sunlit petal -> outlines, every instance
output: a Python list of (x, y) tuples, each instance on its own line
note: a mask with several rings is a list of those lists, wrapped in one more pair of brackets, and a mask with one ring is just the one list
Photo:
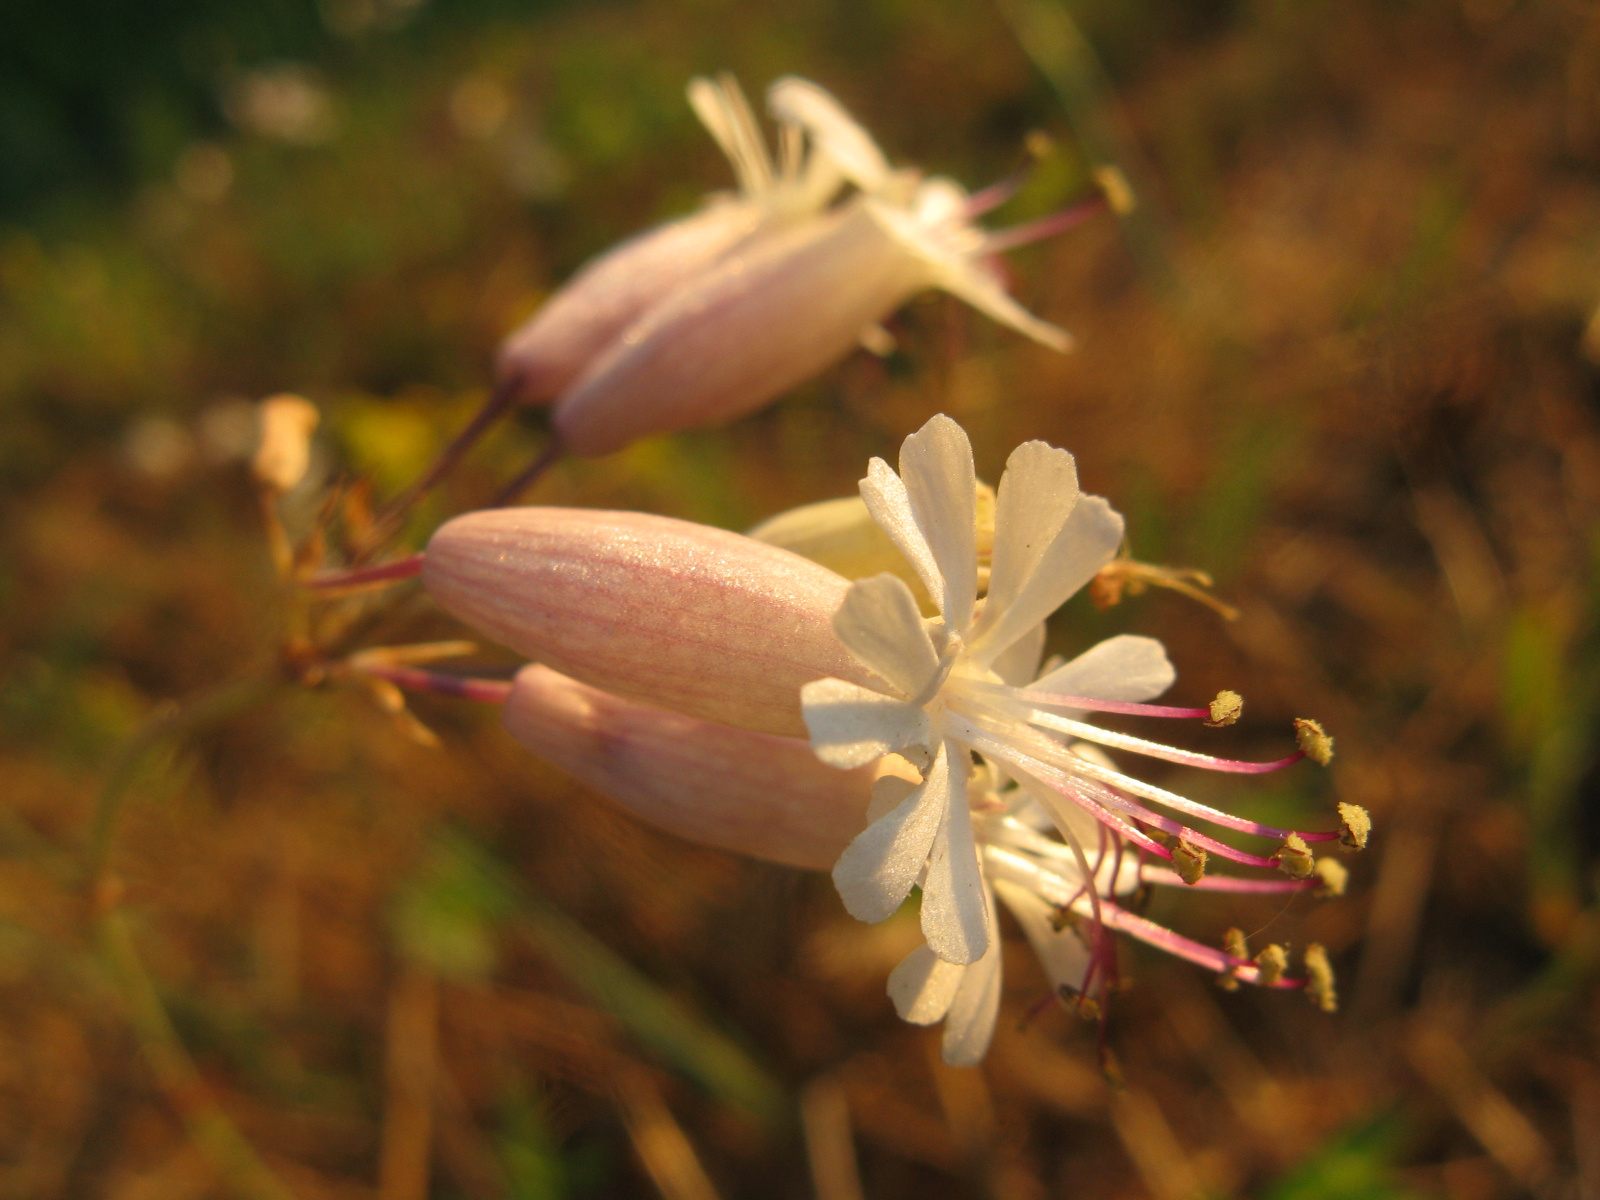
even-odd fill
[(940, 659), (924, 624), (915, 597), (903, 581), (888, 573), (853, 583), (834, 619), (834, 628), (841, 641), (861, 663), (884, 678), (908, 698), (919, 698), (940, 675)]
[(903, 442), (899, 466), (912, 512), (940, 572), (944, 588), (933, 592), (948, 627), (963, 636), (969, 627), (976, 598), (977, 574), (976, 529), (976, 480), (970, 442), (961, 427), (949, 417), (939, 413)]
[(801, 712), (815, 752), (827, 764), (844, 769), (860, 766), (915, 743), (926, 744), (929, 739), (929, 721), (924, 710), (900, 700), (836, 678), (824, 678), (801, 687)]
[(834, 866), (832, 877), (848, 913), (868, 923), (880, 921), (892, 915), (909, 894), (923, 868), (949, 807), (951, 784), (950, 762), (944, 747), (939, 748), (925, 782), (886, 816), (874, 822), (851, 842)]

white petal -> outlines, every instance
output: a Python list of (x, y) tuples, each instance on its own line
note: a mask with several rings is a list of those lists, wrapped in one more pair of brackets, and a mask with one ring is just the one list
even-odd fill
[(949, 764), (950, 781), (945, 815), (938, 828), (923, 885), (921, 926), (928, 943), (941, 958), (960, 964), (976, 962), (983, 955), (990, 942), (987, 932), (989, 915), (973, 831), (966, 784), (967, 751), (957, 743), (944, 742), (944, 751)]
[(972, 651), (972, 659), (981, 666), (987, 664), (1035, 625), (1042, 622), (1115, 556), (1123, 538), (1124, 520), (1099, 496), (1082, 496), (1015, 599), (1005, 608)]
[(699, 76), (691, 80), (686, 91), (691, 107), (732, 164), (743, 192), (747, 195), (758, 195), (772, 187), (773, 171), (767, 147), (741, 88), (732, 76), (724, 74), (714, 81)]
[(833, 677), (806, 683), (801, 689), (802, 713), (815, 754), (825, 762), (842, 770), (860, 766), (914, 743), (926, 743), (931, 736), (925, 711), (891, 697)]
[(937, 591), (931, 589), (948, 627), (964, 635), (969, 627), (976, 598), (977, 566), (976, 539), (976, 480), (970, 441), (957, 422), (940, 413), (904, 441), (900, 458), (900, 471), (914, 517), (938, 567), (945, 586)]
[(917, 572), (930, 596), (936, 598), (943, 596), (943, 579), (927, 541), (917, 524), (904, 481), (881, 459), (875, 457), (869, 461), (868, 475), (859, 482), (860, 494), (873, 519)]
[(1034, 680), (1038, 673), (1047, 633), (1046, 625), (1042, 622), (1015, 641), (992, 662), (991, 668), (1004, 682), (1019, 687), (1027, 686)]
[(960, 984), (945, 1016), (941, 1056), (946, 1063), (956, 1066), (974, 1066), (982, 1060), (992, 1039), (1000, 1001), (1002, 976), (1002, 948), (991, 900), (986, 903), (990, 915), (988, 923), (988, 950), (980, 960), (965, 969)]
[(972, 639), (974, 647), (983, 645), (985, 631), (994, 626), (1019, 595), (1067, 521), (1080, 496), (1074, 460), (1069, 453), (1037, 440), (1019, 445), (1010, 456), (1000, 482), (996, 501), (992, 565), (985, 610)]
[(910, 892), (927, 859), (948, 807), (950, 776), (948, 754), (942, 745), (923, 784), (887, 815), (870, 825), (851, 842), (833, 868), (832, 877), (847, 911), (856, 918), (873, 924), (892, 915)]
[(908, 698), (920, 697), (940, 673), (940, 661), (911, 590), (902, 580), (891, 574), (881, 574), (852, 584), (832, 622), (835, 632), (856, 659), (900, 690)]
[(886, 203), (869, 201), (869, 210), (880, 225), (922, 262), (932, 285), (945, 289), (993, 318), (1058, 351), (1070, 350), (1074, 341), (1069, 333), (1031, 314), (1007, 293), (996, 274), (980, 259), (982, 232), (972, 227), (950, 228), (948, 218), (939, 223), (945, 227), (931, 230), (925, 213)]
[(887, 990), (899, 1016), (908, 1022), (920, 1025), (933, 1024), (945, 1017), (968, 968), (946, 962), (937, 955), (924, 943), (898, 964), (889, 977)]
[(1000, 900), (1007, 905), (1023, 930), (1045, 970), (1053, 986), (1081, 990), (1090, 959), (1088, 951), (1082, 940), (1071, 927), (1056, 930), (1053, 920), (1055, 909), (1041, 898), (1024, 888), (1004, 880), (996, 880), (993, 887)]
[(1133, 635), (1120, 635), (1101, 642), (1038, 680), (1033, 686), (1037, 690), (1112, 701), (1145, 702), (1165, 692), (1175, 680), (1175, 671), (1161, 643), (1155, 639)]
[(778, 120), (804, 127), (816, 150), (836, 164), (852, 182), (864, 191), (877, 191), (890, 176), (889, 165), (869, 134), (829, 92), (810, 81), (791, 76), (776, 80), (769, 88), (767, 96), (769, 110)]

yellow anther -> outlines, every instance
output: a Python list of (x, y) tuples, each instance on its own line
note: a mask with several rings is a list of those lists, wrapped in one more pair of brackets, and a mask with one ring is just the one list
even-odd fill
[(1307, 946), (1304, 957), (1304, 963), (1307, 976), (1306, 996), (1323, 1011), (1329, 1013), (1337, 1012), (1338, 1002), (1333, 971), (1324, 947), (1316, 942)]
[(1207, 853), (1203, 847), (1196, 846), (1186, 840), (1180, 840), (1172, 852), (1172, 865), (1185, 884), (1194, 885), (1204, 876), (1207, 858)]
[[(1226, 953), (1235, 959), (1248, 960), (1249, 954), (1245, 933), (1236, 927), (1230, 927), (1224, 935), (1223, 946)], [(1218, 977), (1218, 986), (1227, 991), (1236, 991), (1240, 985), (1237, 976), (1237, 968), (1231, 968)]]
[(1338, 803), (1337, 810), (1342, 825), (1340, 840), (1342, 844), (1357, 850), (1366, 848), (1372, 825), (1370, 814), (1362, 806), (1346, 803)]
[(1272, 986), (1281, 981), (1287, 969), (1288, 963), (1287, 953), (1281, 945), (1272, 944), (1259, 953), (1254, 960), (1259, 972), (1258, 983), (1264, 986)]
[(1242, 713), (1244, 703), (1241, 694), (1230, 690), (1221, 690), (1209, 705), (1209, 716), (1204, 723), (1211, 728), (1219, 728), (1231, 725), (1238, 721)]
[(1305, 718), (1299, 718), (1294, 721), (1297, 743), (1306, 756), (1319, 765), (1327, 766), (1333, 757), (1334, 741), (1317, 721)]
[(1304, 840), (1297, 834), (1291, 833), (1277, 852), (1272, 856), (1281, 872), (1293, 879), (1304, 879), (1310, 876), (1314, 869), (1314, 860)]
[(1324, 857), (1316, 860), (1314, 870), (1320, 881), (1320, 886), (1316, 889), (1317, 895), (1324, 897), (1336, 897), (1344, 894), (1348, 878), (1348, 870), (1342, 863), (1332, 858)]

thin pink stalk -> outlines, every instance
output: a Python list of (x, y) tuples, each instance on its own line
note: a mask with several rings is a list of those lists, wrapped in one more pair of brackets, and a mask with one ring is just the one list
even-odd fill
[(377, 664), (361, 666), (362, 673), (385, 679), (403, 688), (487, 703), (504, 704), (509, 697), (513, 686), (510, 681), (453, 675), (410, 666)]
[(1031, 160), (997, 181), (971, 194), (965, 204), (964, 215), (969, 219), (975, 219), (1007, 202), (1027, 183), (1035, 168), (1035, 160)]
[(520, 473), (500, 489), (490, 501), (489, 508), (509, 507), (517, 503), (520, 499), (565, 452), (561, 438), (553, 434), (539, 455)]
[(1175, 872), (1165, 868), (1151, 866), (1140, 869), (1141, 882), (1164, 886), (1171, 886), (1238, 894), (1277, 894), (1311, 890), (1321, 885), (1321, 880), (1314, 877), (1301, 880), (1282, 878), (1255, 879), (1224, 875), (1205, 875), (1193, 884), (1188, 884)]
[(1283, 978), (1272, 984), (1262, 984), (1259, 969), (1254, 963), (1182, 936), (1145, 918), (1127, 911), (1108, 900), (1102, 903), (1103, 920), (1109, 926), (1167, 952), (1217, 973), (1230, 973), (1242, 982), (1286, 990), (1304, 988), (1304, 979)]
[(377, 565), (321, 574), (302, 581), (305, 587), (321, 591), (341, 591), (380, 586), (413, 578), (421, 572), (424, 555), (419, 552), (408, 557)]
[(1227, 759), (1186, 750), (1100, 728), (1096, 726), (1047, 713), (1034, 713), (1031, 724), (1104, 745), (1157, 759), (1224, 773), (1243, 774), (1266, 774), (1286, 768), (1306, 757), (1305, 750), (1297, 750), (1279, 759), (1263, 762)]
[(380, 526), (396, 522), (449, 473), (466, 453), (483, 435), (514, 403), (523, 381), (518, 375), (512, 374), (496, 383), (480, 410), (438, 456), (423, 476), (388, 504), (379, 514), (375, 523)]
[(988, 253), (998, 253), (1047, 238), (1069, 230), (1108, 208), (1108, 202), (1102, 194), (1044, 217), (991, 234), (985, 239), (984, 250)]
[[(1107, 769), (1087, 759), (1072, 754), (1070, 767), (1112, 787), (1118, 788), (1166, 807), (1235, 831), (1282, 841), (1293, 833), (1309, 843), (1332, 841), (1340, 836), (1338, 831), (1309, 831), (1291, 830), (1253, 821), (1222, 811), (1117, 771)], [(1063, 748), (1058, 752), (1064, 756), (1071, 753)]]
[(1017, 689), (995, 684), (983, 684), (977, 681), (964, 681), (964, 686), (976, 690), (987, 690), (1039, 706), (1160, 718), (1181, 719), (1209, 719), (1211, 715), (1210, 707), (1179, 707), (1107, 700), (1037, 690), (1027, 688)]

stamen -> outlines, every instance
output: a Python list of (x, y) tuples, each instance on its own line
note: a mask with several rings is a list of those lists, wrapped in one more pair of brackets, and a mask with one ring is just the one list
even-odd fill
[(1311, 890), (1319, 887), (1318, 883), (1311, 880), (1292, 880), (1280, 878), (1246, 878), (1230, 875), (1206, 875), (1191, 885), (1175, 871), (1153, 866), (1141, 868), (1140, 878), (1142, 882), (1162, 886), (1189, 886), (1196, 890), (1238, 894), (1278, 894)]
[(1341, 862), (1332, 858), (1324, 857), (1316, 860), (1314, 871), (1318, 881), (1316, 885), (1317, 894), (1322, 897), (1335, 897), (1344, 895), (1348, 878), (1348, 871)]
[(1176, 872), (1185, 884), (1192, 886), (1200, 883), (1204, 877), (1207, 855), (1206, 850), (1182, 838), (1175, 849), (1171, 860)]
[(1254, 960), (1259, 972), (1258, 981), (1264, 986), (1276, 986), (1283, 978), (1288, 966), (1288, 956), (1283, 947), (1277, 944), (1271, 944), (1258, 954)]
[(1106, 198), (1102, 193), (1039, 219), (990, 234), (984, 241), (983, 251), (990, 254), (997, 253), (1051, 237), (1075, 227), (1110, 207)]
[[(1248, 960), (1249, 954), (1246, 936), (1238, 927), (1230, 927), (1225, 933), (1223, 941), (1224, 950), (1229, 955), (1240, 960)], [(1219, 976), (1217, 983), (1224, 991), (1238, 991), (1239, 981), (1235, 972), (1231, 970)]]
[(1029, 704), (1043, 707), (1161, 718), (1206, 720), (1211, 717), (1212, 707), (1178, 707), (1106, 700), (1026, 688), (1017, 688), (980, 680), (966, 679), (961, 681), (963, 689), (1024, 701)]
[(1308, 756), (1306, 750), (1298, 750), (1280, 759), (1264, 762), (1233, 760), (1198, 753), (1103, 729), (1097, 726), (1048, 713), (1037, 713), (1029, 720), (1032, 724), (1071, 735), (1085, 741), (1090, 741), (1165, 761), (1221, 772), (1241, 774), (1264, 774), (1283, 769)]
[(1283, 977), (1282, 973), (1269, 978), (1257, 964), (1191, 940), (1164, 928), (1147, 919), (1128, 912), (1108, 901), (1103, 904), (1106, 925), (1219, 974), (1227, 972), (1242, 982), (1284, 990), (1304, 987), (1306, 981)]
[(1292, 879), (1307, 879), (1314, 873), (1314, 863), (1305, 841), (1299, 835), (1290, 833), (1280, 848), (1271, 858), (1275, 866)]
[(1297, 718), (1294, 723), (1298, 743), (1307, 756), (1319, 765), (1328, 766), (1333, 756), (1334, 739), (1326, 733), (1320, 724), (1314, 720), (1303, 718)]
[(1342, 825), (1340, 840), (1342, 844), (1357, 850), (1365, 849), (1372, 827), (1371, 815), (1362, 806), (1346, 803), (1339, 803), (1336, 808)]
[(424, 555), (420, 552), (406, 558), (372, 566), (340, 571), (328, 572), (303, 580), (303, 587), (321, 591), (344, 591), (385, 585), (415, 577), (421, 572)]
[(361, 667), (361, 673), (385, 680), (405, 688), (482, 702), (502, 704), (508, 700), (513, 687), (509, 681), (454, 675), (412, 667), (369, 664)]
[(1324, 947), (1316, 942), (1307, 946), (1304, 956), (1304, 964), (1307, 975), (1306, 994), (1323, 1012), (1332, 1013), (1337, 1011), (1338, 1003), (1333, 971)]
[(1243, 709), (1243, 698), (1237, 693), (1230, 690), (1221, 690), (1209, 707), (1209, 716), (1205, 723), (1209, 728), (1220, 728), (1234, 724), (1239, 720)]
[(1163, 806), (1235, 831), (1276, 839), (1300, 838), (1305, 842), (1333, 841), (1340, 835), (1333, 831), (1292, 831), (1249, 820), (1208, 806), (1095, 763), (1051, 742), (1050, 746), (1057, 752), (1050, 756), (1075, 772), (1079, 771), (1104, 783), (1150, 800)]
[(975, 219), (1000, 206), (1012, 198), (1030, 179), (1036, 166), (1036, 160), (1031, 159), (999, 180), (973, 193), (968, 197), (964, 210), (964, 216), (969, 219)]

